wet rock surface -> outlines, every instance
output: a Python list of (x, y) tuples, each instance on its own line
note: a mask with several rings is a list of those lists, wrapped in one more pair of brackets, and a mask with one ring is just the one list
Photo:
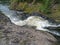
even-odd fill
[(10, 22), (9, 18), (8, 18), (2, 14), (0, 14), (0, 45), (55, 45), (56, 41), (57, 41), (56, 38), (55, 38), (50, 34), (46, 32), (40, 31), (38, 31), (30, 27), (26, 28), (28, 27), (22, 27), (15, 25)]

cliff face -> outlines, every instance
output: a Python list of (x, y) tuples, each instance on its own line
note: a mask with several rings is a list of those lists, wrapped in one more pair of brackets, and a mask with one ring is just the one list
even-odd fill
[(0, 34), (1, 32), (0, 37), (0, 45), (55, 45), (56, 41), (57, 41), (55, 37), (54, 37), (50, 34), (46, 32), (38, 31), (37, 31), (34, 29), (30, 27), (26, 28), (28, 27), (22, 27), (12, 24), (8, 18), (2, 14), (0, 12)]

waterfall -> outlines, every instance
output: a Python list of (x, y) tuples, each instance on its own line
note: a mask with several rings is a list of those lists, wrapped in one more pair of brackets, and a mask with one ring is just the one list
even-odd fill
[(58, 25), (51, 23), (47, 20), (46, 20), (43, 18), (39, 16), (27, 16), (29, 17), (24, 20), (21, 20), (21, 17), (23, 17), (23, 15), (19, 16), (20, 15), (17, 15), (16, 11), (12, 10), (9, 9), (9, 6), (4, 5), (0, 4), (0, 11), (11, 20), (11, 22), (15, 24), (15, 25), (22, 26), (26, 25), (31, 26), (36, 26), (36, 29), (39, 30), (46, 31), (56, 35), (60, 36), (60, 33), (57, 32), (57, 30), (53, 31), (46, 28), (44, 27), (50, 27), (48, 26), (52, 27), (56, 27), (54, 28), (59, 27), (60, 27), (60, 24)]
[(17, 14), (16, 11), (12, 10), (10, 10), (8, 6), (0, 4), (0, 11), (11, 20), (11, 22), (15, 24), (20, 26), (25, 25), (25, 21), (20, 20), (20, 18)]

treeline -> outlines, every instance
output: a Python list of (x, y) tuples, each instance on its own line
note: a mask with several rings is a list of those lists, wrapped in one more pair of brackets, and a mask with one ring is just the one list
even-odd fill
[(16, 10), (24, 10), (24, 11), (29, 13), (32, 12), (37, 11), (40, 12), (38, 11), (45, 13), (50, 13), (51, 12), (51, 8), (57, 3), (60, 3), (60, 0), (10, 0), (10, 8)]

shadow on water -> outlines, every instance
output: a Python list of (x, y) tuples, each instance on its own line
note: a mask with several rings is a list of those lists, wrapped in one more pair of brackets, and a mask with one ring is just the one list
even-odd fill
[[(57, 40), (58, 41), (54, 44), (56, 45), (60, 45), (60, 36), (55, 35), (51, 33), (49, 34), (52, 34)], [(56, 31), (59, 31), (60, 34), (60, 29)]]
[(54, 45), (60, 45), (60, 36), (53, 35), (57, 40), (56, 44)]
[(10, 0), (0, 0), (0, 4), (8, 4), (6, 5), (10, 4)]

